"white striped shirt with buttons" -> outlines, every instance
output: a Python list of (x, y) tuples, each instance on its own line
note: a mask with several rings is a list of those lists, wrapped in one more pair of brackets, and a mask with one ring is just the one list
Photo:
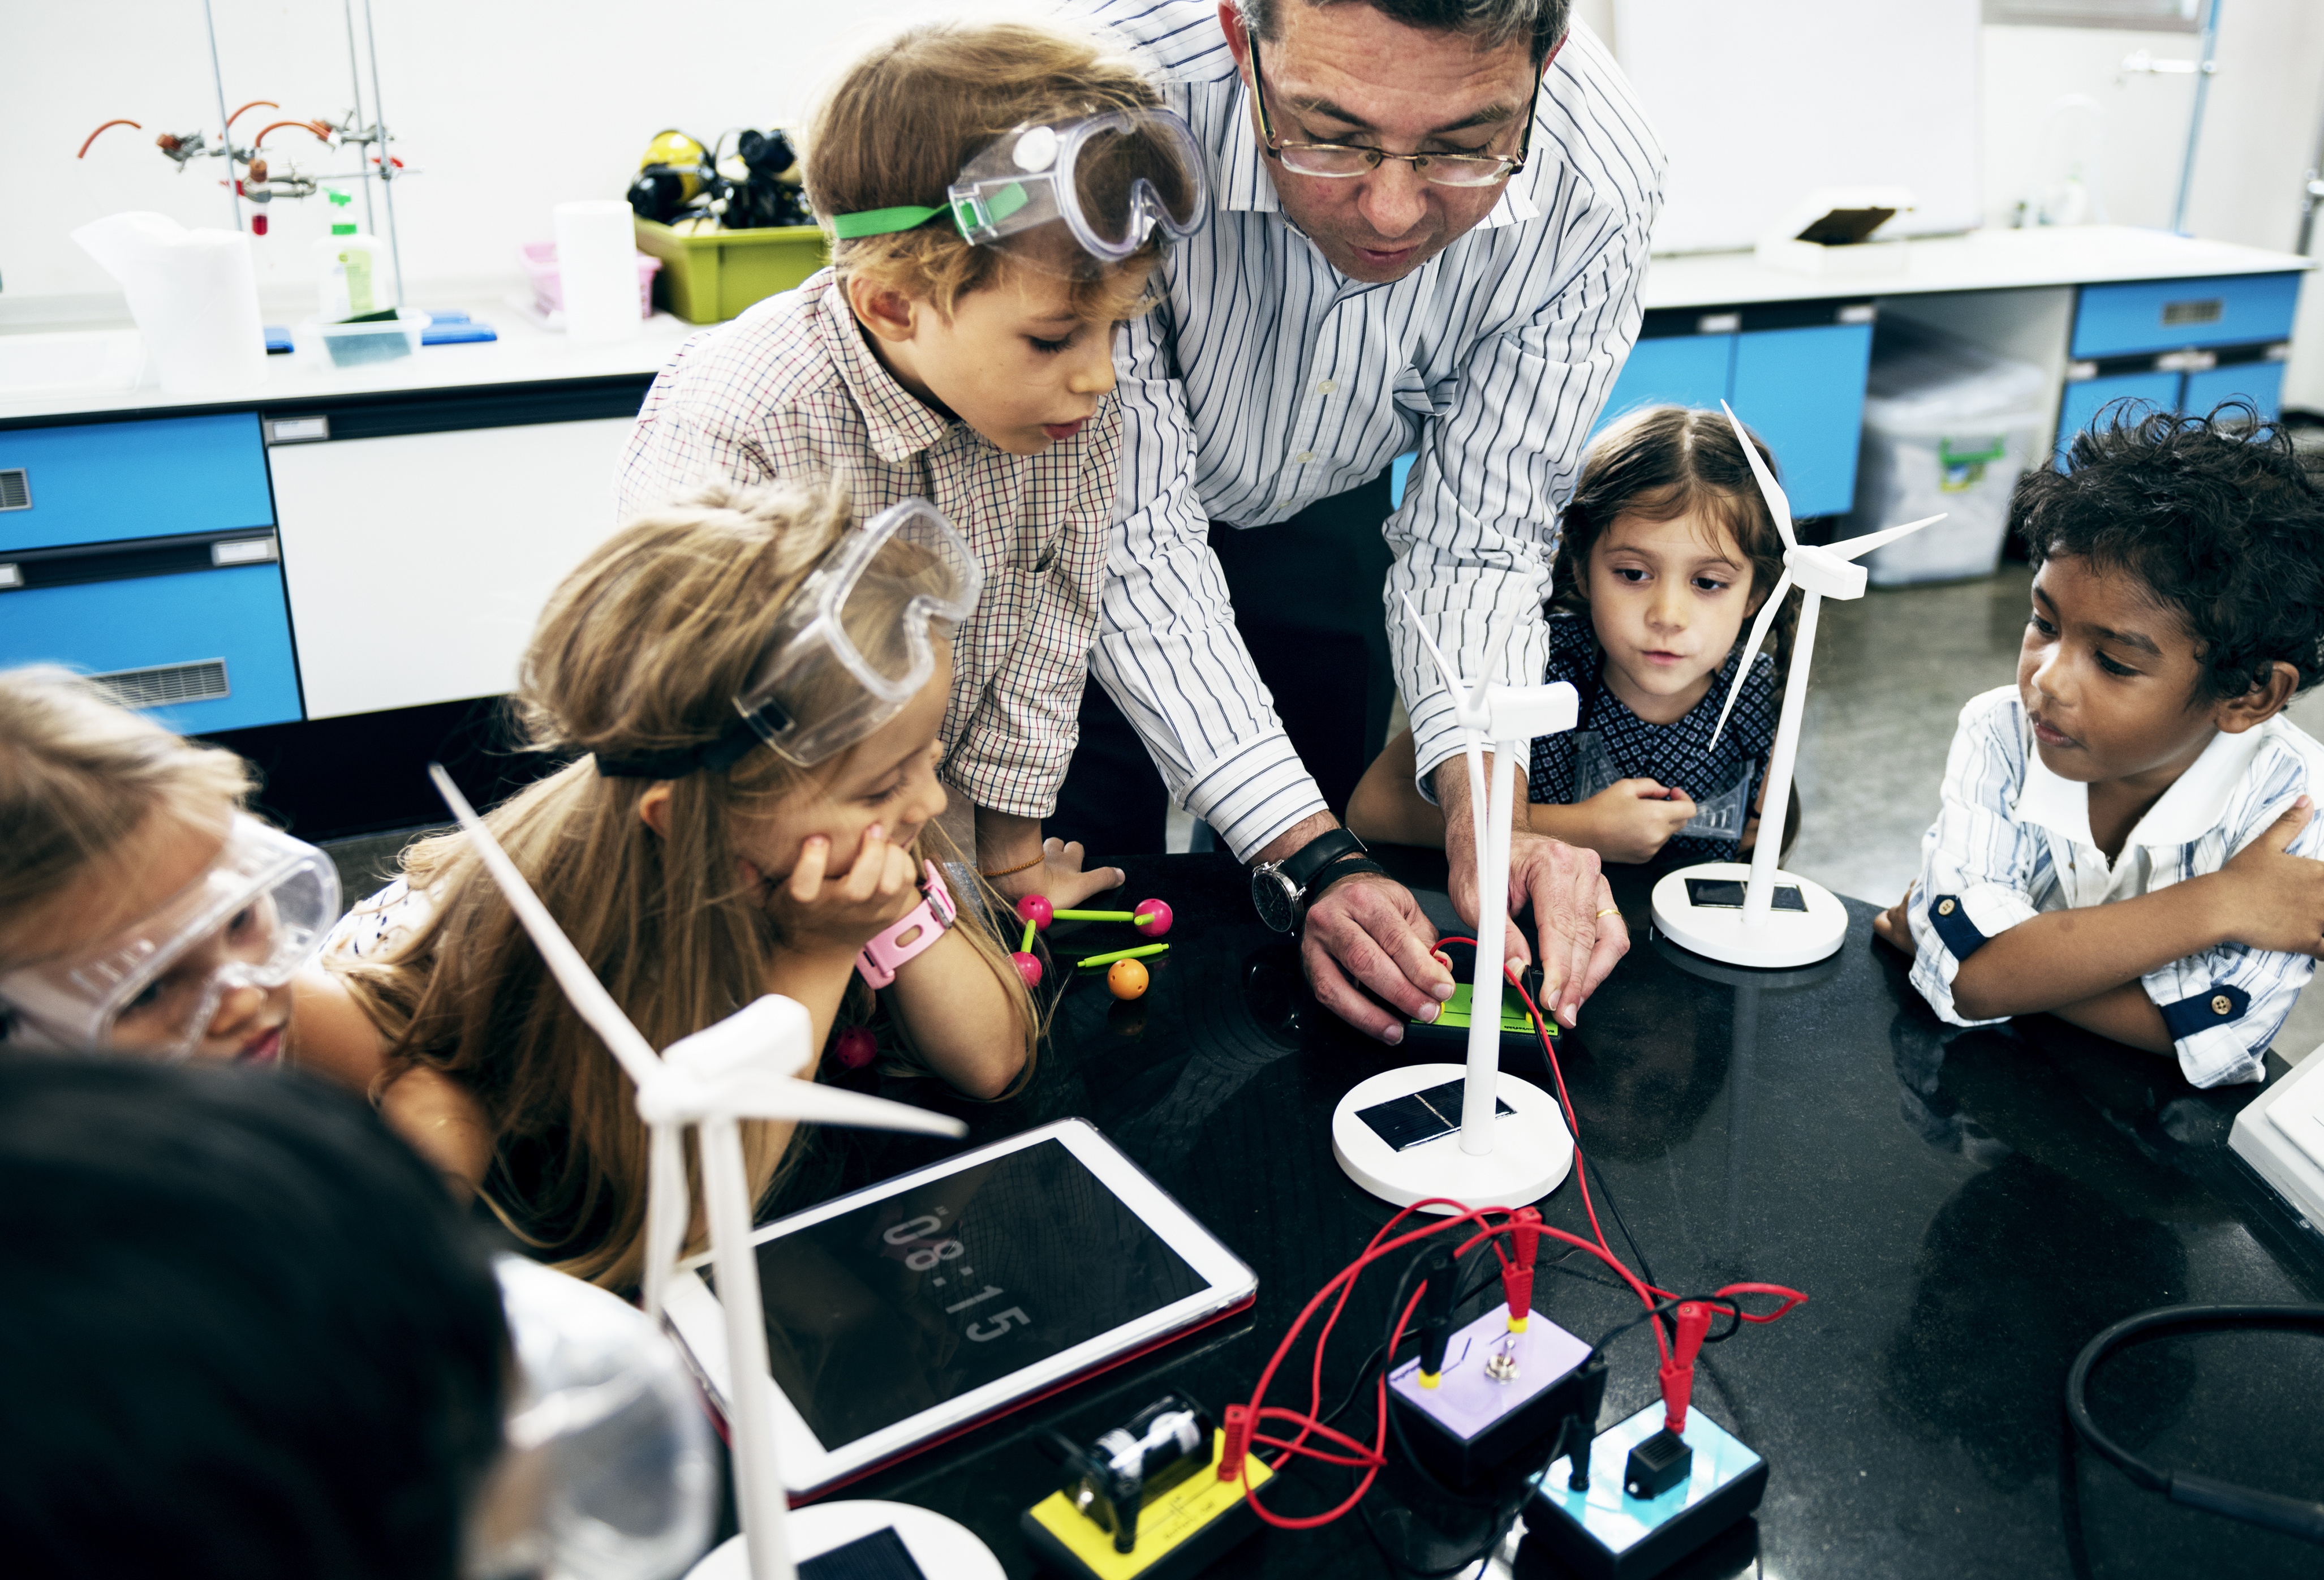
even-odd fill
[(1069, 8), (1133, 49), (1208, 152), (1213, 200), (1206, 226), (1167, 252), (1156, 312), (1127, 327), (1117, 357), (1125, 422), (1120, 494), (1091, 670), (1140, 730), (1173, 795), (1243, 858), (1325, 804), (1283, 731), (1240, 634), (1207, 532), (1212, 522), (1259, 529), (1373, 478), (1399, 454), (1418, 449), (1401, 506), (1384, 529), (1397, 557), (1384, 592), (1397, 676), (1412, 714), (1422, 780), (1460, 744), (1443, 684), (1403, 617), (1400, 594), (1410, 592), (1435, 639), (1463, 670), (1528, 680), (1543, 671), (1557, 517), (1576, 480), (1581, 448), (1640, 327), (1638, 288), (1660, 196), (1664, 157), (1627, 84), (1600, 42), (1578, 23), (1541, 85), (1527, 167), (1509, 181), (1487, 218), (1402, 281), (1372, 286), (1343, 278), (1282, 214), (1254, 132), (1250, 104), (1210, 0), (1086, 0)]
[[(1907, 911), (1916, 953), (1910, 980), (1943, 1019), (1956, 1025), (1991, 1024), (1965, 1018), (1953, 1005), (1952, 984), (1964, 959), (1996, 935), (2040, 913), (2132, 898), (2218, 871), (2306, 793), (2324, 800), (2324, 746), (2281, 716), (2240, 735), (2221, 734), (2140, 819), (2111, 862), (2097, 845), (2089, 827), (2087, 785), (2060, 778), (2042, 763), (2015, 685), (1980, 695), (1964, 707), (1949, 757), (1940, 816), (1923, 840), (1923, 867)], [(2198, 1087), (2264, 1080), (2263, 1055), (2315, 970), (2313, 958), (2229, 943), (2169, 963), (2140, 979), (2172, 1034), (2181, 1071)], [(2324, 858), (2324, 817), (2310, 821), (2288, 848), (2295, 855)]]

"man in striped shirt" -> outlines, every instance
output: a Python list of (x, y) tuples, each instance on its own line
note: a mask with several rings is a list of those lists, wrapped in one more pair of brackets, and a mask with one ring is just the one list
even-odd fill
[[(1342, 619), (1379, 620), (1363, 603), (1362, 544), (1388, 512), (1383, 475), (1396, 456), (1418, 449), (1400, 507), (1387, 521), (1386, 627), (1397, 682), (1411, 708), (1420, 789), (1446, 806), (1455, 905), (1473, 919), (1476, 901), (1468, 787), (1451, 700), (1402, 611), (1406, 595), (1462, 672), (1529, 684), (1543, 674), (1556, 514), (1575, 482), (1582, 443), (1633, 342), (1663, 157), (1616, 66), (1561, 0), (1084, 0), (1074, 8), (1138, 54), (1210, 154), (1214, 198), (1210, 224), (1166, 256), (1157, 310), (1126, 327), (1118, 358), (1125, 427), (1121, 490), (1091, 669), (1184, 805), (1288, 896), (1273, 920), (1304, 921), (1303, 957), (1321, 1001), (1359, 1028), (1392, 1043), (1452, 990), (1413, 897), (1362, 858), (1293, 742), (1318, 706), (1345, 708), (1351, 669), (1287, 663), (1269, 693), (1251, 646), (1297, 656)], [(1548, 999), (1566, 1024), (1628, 944), (1593, 855), (1528, 833), (1519, 815), (1509, 894), (1534, 906)], [(1082, 748), (1058, 816), (1125, 795), (1105, 743), (1107, 704), (1084, 701)], [(1300, 550), (1268, 560), (1261, 550), (1271, 526)], [(1513, 929), (1512, 958), (1532, 953)], [(1092, 785), (1093, 759), (1114, 772)]]

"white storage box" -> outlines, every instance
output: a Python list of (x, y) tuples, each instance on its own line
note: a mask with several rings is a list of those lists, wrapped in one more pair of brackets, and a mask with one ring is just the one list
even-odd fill
[(2023, 470), (2048, 454), (2044, 441), (2052, 415), (2048, 379), (2040, 368), (1914, 327), (1890, 323), (1882, 325), (1869, 371), (1851, 535), (1943, 513), (1947, 519), (1876, 552), (1866, 560), (1872, 585), (1893, 586), (1981, 577), (1996, 570), (2006, 532), (2009, 495)]

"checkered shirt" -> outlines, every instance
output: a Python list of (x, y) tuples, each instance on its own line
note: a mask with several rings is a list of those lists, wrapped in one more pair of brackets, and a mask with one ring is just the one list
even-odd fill
[[(2303, 794), (2324, 797), (2324, 747), (2281, 716), (2240, 735), (2220, 734), (2141, 818), (2111, 862), (2097, 845), (2088, 825), (2088, 786), (2052, 774), (2039, 757), (2015, 685), (1976, 697), (1964, 707), (1949, 757), (1939, 818), (1923, 839), (1923, 867), (1907, 911), (1916, 953), (1910, 980), (1944, 1021), (1975, 1026), (1953, 1006), (1952, 986), (1962, 961), (1992, 937), (2039, 913), (2132, 898), (2219, 870)], [(2139, 979), (2170, 1030), (2182, 1074), (2198, 1087), (2262, 1081), (2264, 1054), (2314, 971), (2313, 958), (2228, 943), (2165, 965)], [(2291, 842), (2291, 855), (2324, 858), (2324, 819), (2314, 819)]]
[(953, 687), (942, 729), (945, 779), (981, 807), (1032, 818), (1048, 816), (1077, 741), (1076, 715), (1093, 639), (1116, 487), (1121, 421), (1119, 402), (1110, 394), (1081, 433), (1029, 457), (1003, 453), (965, 423), (936, 413), (899, 386), (865, 345), (837, 279), (828, 269), (684, 344), (649, 392), (620, 465), (617, 507), (623, 521), (713, 477), (754, 482), (799, 476), (832, 476), (848, 486), (860, 522), (909, 496), (931, 499), (965, 536), (984, 569), (983, 596), (954, 642)]

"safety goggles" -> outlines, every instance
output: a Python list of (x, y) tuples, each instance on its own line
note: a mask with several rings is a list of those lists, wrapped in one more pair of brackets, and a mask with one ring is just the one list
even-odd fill
[(948, 211), (961, 235), (973, 244), (995, 248), (1048, 273), (1092, 279), (1140, 252), (1158, 228), (1167, 237), (1182, 238), (1200, 227), (1205, 214), (1207, 188), (1201, 150), (1185, 121), (1167, 109), (1115, 110), (1056, 125), (1018, 126), (981, 149), (954, 178), (944, 207), (905, 206), (834, 217), (835, 236), (844, 240), (912, 229)]
[(206, 872), (157, 910), (75, 957), (41, 962), (0, 973), (0, 1044), (21, 1048), (80, 1049), (110, 1049), (177, 1060), (197, 1050), (226, 993), (242, 986), (276, 988), (312, 957), (339, 914), (340, 887), (333, 864), (320, 851), (237, 812), (220, 852)]
[(732, 698), (738, 718), (714, 742), (700, 746), (623, 757), (598, 756), (598, 772), (612, 777), (673, 779), (700, 770), (724, 772), (761, 742), (799, 767), (814, 767), (864, 738), (897, 715), (927, 683), (935, 670), (936, 642), (948, 640), (973, 610), (982, 589), (982, 571), (968, 543), (934, 504), (914, 497), (884, 511), (861, 530), (843, 535), (788, 603), (750, 684)]

